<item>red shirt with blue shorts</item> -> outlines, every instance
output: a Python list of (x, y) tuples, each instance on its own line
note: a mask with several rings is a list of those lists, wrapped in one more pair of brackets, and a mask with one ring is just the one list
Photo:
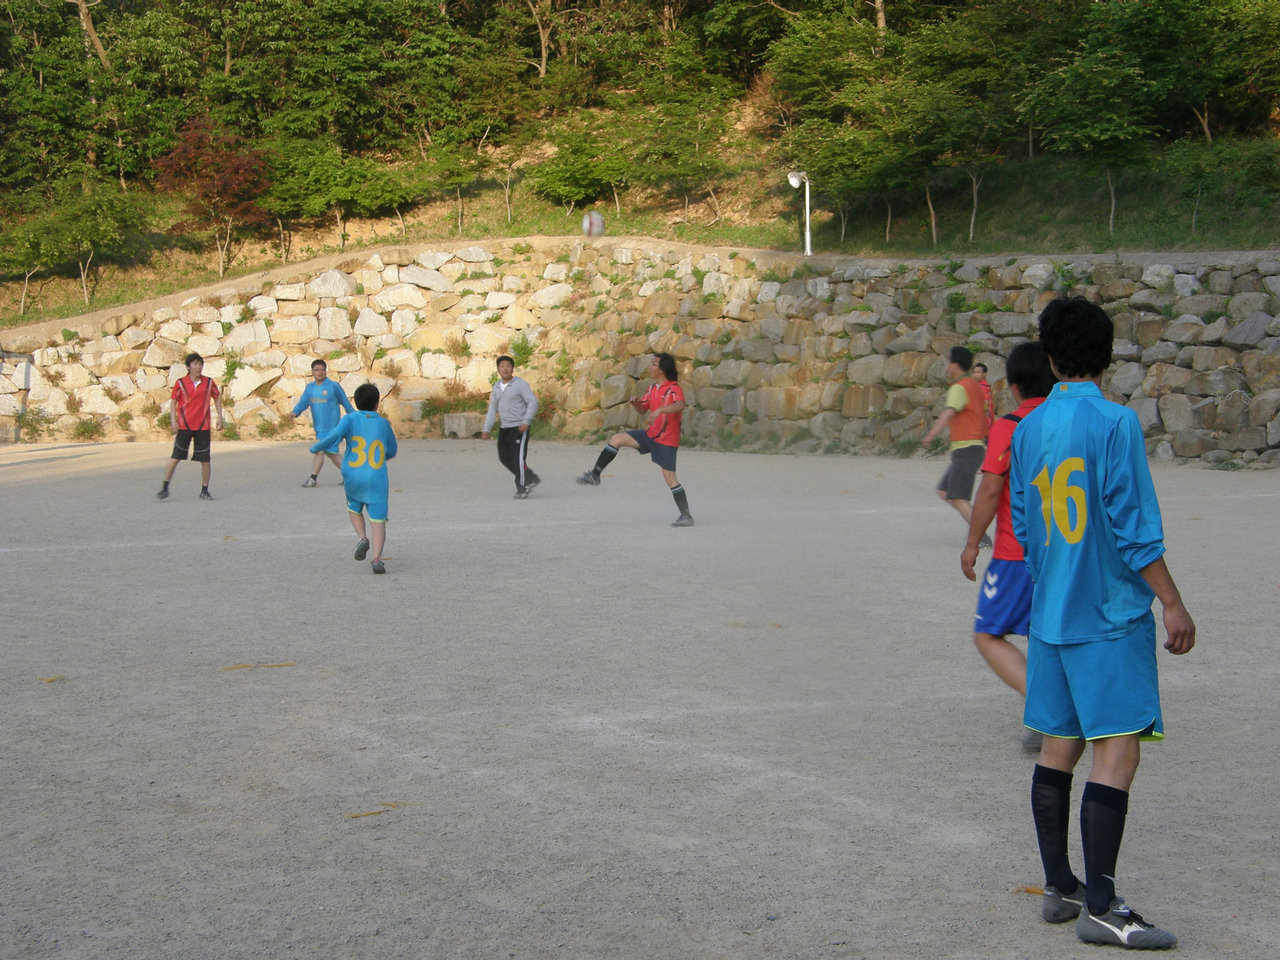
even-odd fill
[(1028, 632), (1033, 583), (1025, 564), (1023, 550), (1013, 533), (1008, 478), (1010, 467), (1012, 438), (1019, 421), (1043, 402), (1044, 398), (1031, 398), (1023, 403), (1012, 413), (995, 421), (988, 435), (987, 453), (981, 468), (984, 473), (997, 475), (1004, 478), (997, 511), (993, 555), (981, 582), (974, 627), (974, 631), (1000, 637), (1010, 633), (1026, 637)]

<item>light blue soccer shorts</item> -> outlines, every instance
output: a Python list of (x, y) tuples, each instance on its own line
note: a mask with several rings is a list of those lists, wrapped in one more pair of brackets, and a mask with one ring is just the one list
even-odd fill
[(1031, 637), (1028, 642), (1027, 695), (1024, 710), (1024, 725), (1051, 736), (1090, 740), (1138, 733), (1146, 740), (1163, 739), (1163, 725), (1159, 697), (1154, 616), (1149, 612), (1119, 638), (1070, 644), (1049, 644)]
[(363, 511), (367, 511), (368, 518), (371, 522), (380, 523), (385, 523), (388, 516), (388, 500), (373, 502), (364, 502), (348, 496), (347, 505), (349, 511), (355, 514), (359, 514)]

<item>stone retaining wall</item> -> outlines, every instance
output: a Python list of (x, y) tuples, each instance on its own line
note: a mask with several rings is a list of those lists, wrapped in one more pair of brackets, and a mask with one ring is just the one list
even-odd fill
[[(254, 290), (232, 287), (144, 313), (127, 310), (52, 333), (47, 327), (0, 331), (0, 436), (12, 437), (19, 426), (53, 436), (160, 439), (172, 383), (185, 371), (181, 357), (193, 350), (206, 357), (206, 373), (223, 385), (230, 430), (241, 437), (309, 435), (284, 417), (308, 382), (310, 361), (321, 357), (348, 391), (370, 379), (385, 395), (384, 410), (404, 435), (440, 433), (444, 418), (423, 415), (423, 404), (487, 391), (499, 353), (527, 354), (520, 373), (532, 383), (558, 432), (591, 438), (638, 422), (626, 400), (636, 394), (653, 350), (675, 354), (691, 408), (686, 417), (687, 442), (711, 446), (848, 451), (909, 450), (936, 414), (945, 390), (945, 354), (964, 343), (988, 366), (1001, 410), (1011, 405), (1003, 388), (1004, 358), (1015, 343), (1034, 335), (1036, 315), (1048, 300), (1069, 291), (1102, 304), (1117, 324), (1114, 361), (1103, 382), (1107, 394), (1139, 413), (1153, 457), (1270, 463), (1280, 458), (1280, 265), (1273, 255), (1125, 263), (1123, 257), (901, 264), (686, 247), (656, 241), (603, 239), (592, 241), (495, 242), (455, 249), (395, 248)], [(467, 435), (480, 427), (475, 414), (450, 417), (449, 432)]]

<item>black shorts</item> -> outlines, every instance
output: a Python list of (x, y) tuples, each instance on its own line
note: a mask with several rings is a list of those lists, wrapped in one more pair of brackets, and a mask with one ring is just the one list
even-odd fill
[(950, 465), (939, 481), (936, 489), (943, 491), (947, 500), (960, 500), (969, 501), (972, 495), (974, 479), (985, 458), (986, 446), (978, 444), (955, 449), (950, 452)]
[(190, 455), (192, 462), (210, 462), (211, 431), (208, 429), (198, 430), (178, 429), (175, 438), (171, 458), (175, 460), (186, 460), (193, 440), (194, 440), (194, 450)]
[(677, 447), (658, 443), (650, 439), (644, 430), (638, 429), (633, 429), (625, 432), (637, 442), (640, 453), (650, 455), (653, 462), (663, 469), (675, 472), (676, 466)]

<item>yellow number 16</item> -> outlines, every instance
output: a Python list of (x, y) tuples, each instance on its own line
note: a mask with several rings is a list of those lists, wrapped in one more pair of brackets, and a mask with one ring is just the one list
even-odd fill
[[(1076, 472), (1085, 472), (1084, 458), (1074, 457), (1062, 461), (1057, 467), (1050, 482), (1048, 466), (1044, 467), (1032, 482), (1040, 494), (1046, 533), (1045, 546), (1050, 542), (1050, 518), (1068, 544), (1078, 543), (1083, 537), (1087, 521), (1086, 495), (1082, 487), (1069, 484), (1069, 477)], [(1071, 515), (1069, 505), (1074, 505), (1074, 524)]]
[(366, 454), (366, 443), (365, 438), (354, 434), (351, 438), (351, 446), (349, 450), (350, 457), (347, 461), (347, 465), (354, 467), (362, 466), (367, 461), (372, 469), (380, 469), (385, 461), (385, 447), (381, 441), (375, 440), (368, 444)]

